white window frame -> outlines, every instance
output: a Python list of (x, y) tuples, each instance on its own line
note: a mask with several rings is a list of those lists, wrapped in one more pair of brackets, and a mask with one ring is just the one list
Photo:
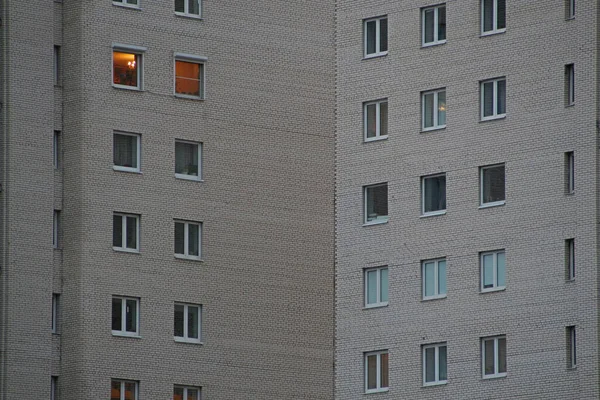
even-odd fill
[[(423, 92), (421, 94), (421, 108), (422, 106), (421, 115), (421, 127), (422, 131), (429, 131), (441, 129), (446, 128), (446, 124), (439, 124), (439, 118), (438, 111), (440, 111), (439, 93), (443, 93), (446, 94), (446, 88), (439, 89)], [(426, 96), (433, 94), (434, 98), (433, 102), (434, 104), (434, 110), (432, 110), (433, 116), (433, 124), (430, 128), (425, 126), (426, 102)], [(445, 113), (446, 109), (443, 110)]]
[(566, 326), (567, 340), (567, 369), (575, 369), (577, 366), (577, 353), (576, 330), (576, 326)]
[[(480, 115), (481, 121), (485, 121), (497, 119), (501, 119), (506, 117), (506, 108), (507, 104), (506, 99), (506, 93), (507, 89), (506, 82), (506, 77), (499, 77), (501, 78), (487, 79), (489, 80), (480, 81)], [(484, 116), (485, 108), (485, 102), (484, 85), (491, 82), (493, 83), (493, 94), (492, 98), (493, 104), (493, 114), (489, 116)], [(498, 82), (503, 81), (505, 82), (505, 96), (504, 100), (505, 104), (505, 109), (504, 113), (498, 113)]]
[[(198, 158), (198, 172), (197, 176), (185, 174), (177, 173), (175, 171), (175, 177), (179, 179), (189, 180), (196, 181), (203, 181), (202, 174), (202, 164), (203, 146), (203, 142), (197, 142), (186, 140), (175, 139), (175, 149), (177, 143), (181, 143), (195, 145), (197, 146)], [(176, 166), (177, 159), (176, 150), (174, 153), (175, 163)]]
[(59, 130), (54, 130), (53, 135), (53, 163), (54, 169), (58, 169), (60, 168), (61, 160), (61, 131)]
[(446, 208), (429, 212), (425, 212), (426, 195), (425, 186), (425, 182), (427, 179), (436, 178), (443, 176), (443, 177), (447, 178), (446, 173), (441, 173), (439, 174), (429, 175), (421, 177), (421, 216), (424, 217), (440, 215), (446, 214), (447, 210), (447, 197), (446, 200)]
[[(490, 165), (480, 167), (479, 176), (480, 174), (480, 204), (479, 208), (485, 208), (504, 205), (506, 201), (506, 165), (503, 163), (496, 164)], [(487, 202), (484, 203), (484, 170), (492, 168), (498, 167), (500, 166), (504, 166), (504, 199), (502, 200)]]
[(184, 0), (184, 10), (183, 12), (179, 12), (175, 10), (174, 13), (179, 16), (181, 16), (193, 18), (202, 19), (202, 0), (195, 0), (198, 4), (198, 14), (190, 13), (189, 10), (189, 4), (188, 0)]
[[(112, 335), (117, 336), (140, 337), (140, 298), (120, 296), (112, 296), (111, 301), (111, 327)], [(126, 330), (127, 303), (127, 300), (134, 300), (136, 305), (136, 328), (135, 332), (130, 332)], [(112, 330), (112, 301), (115, 299), (121, 299), (121, 330)]]
[(575, 17), (575, 13), (576, 9), (575, 0), (565, 0), (566, 12), (566, 18), (567, 20), (576, 18)]
[(565, 65), (565, 85), (566, 107), (575, 105), (575, 73), (574, 64), (573, 63)]
[[(381, 132), (381, 104), (385, 104), (388, 105), (388, 117), (387, 126), (389, 132), (389, 111), (388, 98), (378, 100), (366, 102), (363, 103), (363, 133), (364, 141), (367, 142), (381, 140), (388, 138), (388, 134), (382, 135)], [(375, 121), (376, 127), (376, 135), (372, 138), (367, 137), (368, 131), (368, 115), (367, 108), (371, 105), (376, 105)]]
[[(447, 342), (442, 343), (430, 344), (422, 346), (422, 378), (423, 386), (435, 386), (440, 385), (447, 384), (447, 379), (444, 380), (439, 377), (440, 368), (439, 357), (439, 351), (441, 347), (446, 347), (446, 355), (447, 353)], [(426, 360), (426, 350), (431, 348), (435, 348), (435, 380), (430, 382), (426, 382), (427, 361)], [(446, 361), (446, 372), (447, 370), (447, 363)]]
[[(175, 249), (174, 247), (174, 256), (181, 259), (202, 260), (202, 222), (194, 221), (180, 220), (176, 219), (174, 222), (174, 228), (176, 223), (184, 224), (184, 254), (175, 253)], [(189, 225), (198, 225), (198, 256), (193, 255), (189, 255)], [(175, 241), (173, 241), (173, 245), (175, 246)]]
[[(446, 8), (446, 4), (444, 3), (433, 6), (427, 7), (421, 9), (421, 19), (422, 27), (421, 31), (422, 37), (422, 47), (426, 47), (444, 44), (448, 41), (445, 39), (439, 40), (439, 13), (440, 8)], [(434, 19), (433, 23), (434, 29), (434, 40), (431, 42), (425, 42), (426, 32), (425, 33), (426, 25), (426, 12), (432, 10), (433, 10)]]
[(113, 5), (123, 7), (129, 8), (140, 9), (140, 0), (133, 0), (136, 1), (136, 4), (132, 4), (128, 3), (128, 0), (113, 0)]
[[(506, 336), (496, 336), (492, 337), (485, 337), (481, 338), (481, 352), (482, 374), (482, 379), (488, 379), (505, 377), (507, 374), (507, 372), (499, 372), (499, 339), (505, 339), (505, 345), (507, 346)], [(494, 361), (494, 373), (486, 375), (485, 372), (485, 342), (492, 341), (494, 342), (494, 355), (493, 353)], [(505, 356), (507, 356), (507, 348), (505, 350)], [(508, 370), (508, 364), (506, 361), (507, 368)]]
[[(507, 274), (506, 267), (506, 253), (504, 249), (499, 250), (482, 252), (481, 252), (479, 257), (480, 267), (480, 287), (482, 293), (489, 292), (500, 291), (506, 289), (506, 278)], [(492, 270), (493, 276), (493, 286), (489, 288), (484, 288), (484, 256), (493, 254), (493, 266)], [(504, 254), (505, 260), (505, 269), (504, 274), (505, 286), (498, 286), (498, 254)]]
[[(485, 36), (490, 35), (502, 33), (506, 31), (506, 27), (498, 29), (498, 1), (505, 1), (503, 0), (493, 0), (492, 10), (493, 18), (492, 16), (493, 24), (493, 28), (488, 31), (484, 31), (484, 19), (485, 11), (484, 7), (485, 1), (481, 0), (480, 4), (481, 12), (480, 19), (481, 17), (481, 36)], [(506, 20), (506, 14), (505, 16), (505, 22)], [(506, 10), (506, 4), (505, 7)]]
[[(174, 385), (174, 392), (176, 388), (183, 389), (183, 395), (182, 400), (188, 399), (188, 390), (196, 390), (198, 393), (198, 400), (202, 400), (202, 389), (201, 387), (197, 387), (180, 385)], [(174, 394), (173, 398), (175, 396), (175, 392)]]
[[(363, 225), (375, 225), (380, 224), (387, 223), (389, 219), (389, 187), (387, 182), (385, 182), (376, 184), (363, 186), (363, 211), (364, 215), (363, 220)], [(388, 205), (387, 203), (388, 211), (388, 215), (384, 216), (380, 216), (376, 219), (368, 221), (368, 194), (367, 196), (368, 189), (379, 187), (380, 186), (385, 186), (388, 191)]]
[[(113, 216), (121, 216), (122, 232), (122, 246), (120, 247), (113, 245), (113, 250), (117, 251), (126, 252), (139, 253), (140, 245), (140, 215), (136, 214), (131, 214), (115, 212), (114, 211)], [(132, 217), (136, 219), (136, 248), (130, 248), (126, 247), (127, 235), (126, 236), (127, 228), (127, 217)]]
[(62, 67), (61, 50), (61, 46), (57, 45), (54, 45), (53, 69), (54, 81), (54, 85), (57, 86), (61, 86), (61, 71)]
[[(381, 35), (380, 24), (381, 20), (388, 20), (388, 15), (383, 16), (370, 18), (363, 20), (363, 54), (364, 58), (370, 58), (384, 56), (388, 54), (388, 50), (382, 51), (380, 50), (381, 46)], [(367, 23), (372, 21), (376, 21), (375, 40), (375, 53), (367, 53), (367, 45), (368, 41), (367, 32)], [(388, 22), (388, 49), (389, 47), (389, 20)]]
[[(388, 354), (388, 380), (389, 378), (389, 350), (379, 350), (381, 351), (376, 351), (364, 353), (364, 380), (365, 394), (383, 392), (389, 391), (389, 386), (384, 387), (382, 386), (381, 355)], [(377, 387), (374, 389), (368, 389), (368, 356), (376, 356), (376, 377)]]
[[(202, 344), (202, 305), (198, 304), (193, 304), (176, 302), (173, 309), (175, 314), (175, 305), (184, 306), (184, 324), (183, 328), (184, 336), (174, 336), (174, 341), (179, 342), (191, 343)], [(190, 307), (198, 308), (198, 324), (197, 328), (198, 332), (198, 338), (189, 338), (188, 335), (189, 322), (188, 317), (188, 311)]]
[[(199, 56), (190, 54), (180, 53), (175, 53), (173, 63), (173, 93), (175, 97), (198, 100), (206, 100), (206, 74), (207, 64), (208, 58), (204, 56)], [(176, 82), (177, 78), (176, 71), (176, 61), (198, 64), (202, 66), (201, 68), (202, 74), (200, 81), (200, 93), (198, 96), (179, 93), (177, 93), (176, 88)]]
[(573, 194), (575, 191), (575, 177), (574, 152), (565, 152), (565, 190), (566, 194)]
[(566, 263), (567, 281), (571, 281), (575, 280), (576, 275), (575, 252), (575, 238), (565, 239), (565, 253), (566, 251), (565, 258)]
[[(132, 172), (139, 173), (141, 170), (141, 135), (137, 134), (120, 131), (113, 131), (113, 170), (125, 172)], [(120, 166), (114, 165), (114, 141), (116, 135), (128, 136), (137, 138), (136, 139), (137, 163), (137, 167), (130, 167)]]
[[(139, 91), (143, 91), (144, 63), (144, 55), (147, 50), (146, 47), (114, 43), (112, 44), (111, 59), (111, 83), (114, 88)], [(114, 52), (122, 52), (136, 55), (135, 61), (137, 65), (137, 86), (131, 86), (118, 84), (114, 83)], [(133, 7), (130, 5), (121, 5), (125, 7), (139, 8), (139, 6)]]
[(138, 400), (139, 398), (139, 382), (137, 381), (118, 379), (111, 379), (111, 389), (112, 387), (112, 383), (115, 382), (119, 382), (121, 387), (120, 390), (120, 400), (125, 400), (125, 384), (128, 383), (133, 383), (135, 388), (134, 399), (132, 400)]
[(54, 334), (59, 334), (59, 328), (60, 306), (60, 294), (58, 293), (53, 293), (52, 296), (52, 311), (51, 332)]
[[(447, 297), (447, 293), (439, 293), (439, 262), (443, 261), (446, 262), (446, 286), (447, 284), (447, 268), (448, 264), (446, 258), (440, 258), (436, 259), (423, 260), (421, 263), (422, 289), (422, 300), (432, 300), (439, 299)], [(434, 263), (434, 285), (435, 291), (434, 295), (428, 296), (426, 294), (426, 282), (425, 265), (429, 263)]]
[[(374, 308), (386, 306), (388, 305), (388, 301), (382, 301), (381, 280), (381, 270), (387, 270), (388, 274), (388, 297), (389, 295), (389, 268), (386, 266), (380, 266), (382, 267), (369, 268), (365, 268), (363, 273), (364, 285), (364, 308)], [(377, 271), (376, 278), (377, 283), (376, 288), (376, 295), (377, 301), (374, 303), (368, 303), (368, 296), (369, 292), (368, 287), (368, 273), (373, 271)]]
[(53, 215), (53, 241), (52, 241), (54, 250), (55, 249), (59, 249), (61, 243), (60, 242), (60, 210), (54, 210)]

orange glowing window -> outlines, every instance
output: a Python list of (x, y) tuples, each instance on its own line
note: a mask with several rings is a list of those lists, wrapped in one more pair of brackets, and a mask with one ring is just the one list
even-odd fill
[(137, 54), (119, 51), (113, 51), (113, 84), (122, 86), (135, 87), (140, 88), (140, 76), (139, 72), (141, 55)]
[(176, 60), (175, 63), (175, 93), (178, 94), (203, 98), (203, 72), (204, 64), (184, 61)]

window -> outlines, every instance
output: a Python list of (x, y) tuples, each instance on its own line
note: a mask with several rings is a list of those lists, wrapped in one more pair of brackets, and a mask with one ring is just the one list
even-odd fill
[(493, 378), (506, 376), (507, 367), (506, 358), (506, 336), (501, 336), (497, 337), (482, 338), (482, 370), (484, 378)]
[(175, 174), (176, 178), (192, 180), (201, 180), (201, 164), (202, 144), (198, 143), (175, 140)]
[(446, 259), (440, 259), (436, 260), (422, 261), (422, 283), (423, 299), (426, 300), (446, 297), (447, 288), (446, 287)]
[(371, 224), (387, 222), (388, 218), (388, 190), (387, 183), (386, 183), (364, 187), (365, 224)]
[(365, 307), (378, 307), (388, 305), (388, 267), (382, 267), (380, 268), (366, 269), (364, 274), (365, 284)]
[(565, 190), (568, 195), (574, 193), (575, 185), (575, 180), (574, 173), (575, 175), (574, 156), (574, 152), (566, 152), (565, 155)]
[(440, 344), (428, 345), (423, 346), (423, 385), (426, 386), (443, 384), (447, 383), (447, 345), (444, 343)]
[(446, 210), (446, 175), (444, 174), (422, 177), (422, 215), (424, 216), (444, 214)]
[(446, 93), (445, 89), (444, 89), (422, 93), (422, 127), (423, 131), (445, 128), (446, 124)]
[(482, 35), (486, 35), (505, 32), (506, 24), (506, 4), (505, 0), (482, 0), (481, 7), (482, 31)]
[(574, 68), (574, 64), (569, 64), (565, 66), (565, 83), (566, 105), (570, 106), (574, 105), (575, 101), (575, 85)]
[(51, 400), (58, 400), (58, 376), (51, 376)]
[(201, 400), (201, 388), (197, 387), (174, 386), (173, 400)]
[(139, 235), (140, 215), (124, 214), (115, 213), (113, 216), (113, 249), (121, 251), (138, 252), (139, 250)]
[(174, 307), (174, 338), (176, 341), (200, 343), (201, 341), (201, 311), (202, 309), (201, 305), (180, 304), (176, 303)]
[(133, 381), (112, 379), (111, 382), (111, 400), (138, 400), (138, 387), (139, 385), (137, 381)]
[(200, 17), (201, 13), (201, 0), (175, 0), (175, 13), (178, 15)]
[(565, 242), (565, 253), (566, 271), (568, 280), (575, 280), (575, 244), (574, 239), (566, 239)]
[(53, 217), (53, 248), (58, 249), (60, 245), (60, 241), (59, 237), (60, 233), (60, 210), (54, 210)]
[(506, 113), (506, 78), (498, 78), (496, 79), (481, 82), (481, 120), (487, 120), (501, 118), (505, 117)]
[(422, 46), (428, 46), (446, 43), (446, 8), (445, 4), (422, 9)]
[(117, 5), (133, 7), (137, 8), (139, 6), (138, 1), (140, 0), (113, 0), (113, 4)]
[(136, 46), (120, 46), (113, 45), (113, 87), (142, 90), (142, 53), (147, 49)]
[(113, 335), (139, 336), (139, 298), (117, 297), (112, 297), (112, 331)]
[(60, 168), (61, 158), (61, 132), (57, 130), (55, 130), (53, 136), (53, 162), (55, 170)]
[(566, 12), (566, 18), (569, 19), (575, 18), (575, 0), (565, 0)]
[(389, 355), (387, 350), (365, 353), (365, 392), (370, 393), (374, 392), (387, 391), (389, 386), (389, 378), (388, 363)]
[(54, 48), (54, 61), (53, 65), (54, 79), (54, 84), (55, 86), (59, 86), (61, 82), (61, 67), (62, 69), (61, 60), (61, 47), (55, 45)]
[(571, 369), (576, 368), (577, 364), (576, 343), (576, 328), (577, 327), (573, 326), (566, 327), (567, 339), (567, 368)]
[(175, 54), (175, 95), (179, 97), (183, 97), (195, 99), (204, 99), (205, 65), (207, 58), (192, 55), (182, 54)]
[(482, 292), (500, 290), (506, 288), (505, 275), (505, 251), (495, 251), (491, 252), (481, 253), (481, 288)]
[(113, 148), (113, 154), (114, 164), (113, 169), (120, 171), (136, 172), (140, 172), (140, 136), (136, 134), (131, 134), (122, 132), (114, 133)]
[(181, 258), (200, 259), (201, 255), (201, 228), (202, 224), (198, 222), (175, 221), (174, 228), (174, 240), (175, 256)]
[(370, 141), (387, 138), (388, 132), (388, 105), (387, 98), (383, 100), (368, 102), (363, 104), (364, 122), (364, 141)]
[(505, 204), (505, 164), (498, 164), (496, 165), (480, 167), (480, 206), (485, 207)]
[(364, 20), (364, 55), (366, 58), (378, 56), (386, 55), (388, 50), (388, 30), (387, 17), (379, 17), (371, 19)]
[(54, 335), (59, 333), (59, 319), (60, 313), (59, 315), (60, 303), (60, 294), (56, 293), (53, 293), (52, 298), (52, 312), (51, 331)]

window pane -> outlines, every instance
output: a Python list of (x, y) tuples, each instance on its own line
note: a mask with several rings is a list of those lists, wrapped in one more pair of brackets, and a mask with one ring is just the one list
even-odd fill
[(114, 134), (114, 165), (119, 166), (127, 167), (136, 168), (138, 167), (137, 156), (137, 137), (130, 135), (126, 135)]
[(119, 331), (122, 329), (122, 299), (114, 298), (112, 300), (112, 330)]
[(436, 176), (438, 177), (425, 178), (424, 181), (425, 198), (424, 205), (424, 212), (430, 212), (444, 210), (446, 209), (446, 176)]
[(200, 400), (199, 395), (199, 391), (196, 389), (187, 388), (187, 400)]
[(493, 288), (493, 254), (488, 254), (483, 256), (483, 288)]
[(432, 262), (427, 262), (429, 263), (425, 263), (424, 267), (425, 281), (425, 296), (431, 296), (435, 295), (435, 289), (434, 272), (435, 274), (434, 267), (434, 263)]
[(176, 68), (175, 72), (176, 76), (176, 85), (175, 89), (176, 93), (194, 96), (200, 96), (200, 86), (202, 69), (202, 65), (197, 63), (175, 60)]
[(136, 398), (136, 383), (134, 382), (125, 382), (125, 395), (124, 399), (127, 400), (135, 400)]
[(442, 381), (447, 380), (447, 346), (440, 346), (439, 349), (439, 380)]
[(494, 99), (493, 94), (493, 90), (494, 82), (487, 82), (483, 84), (483, 103), (484, 101), (483, 110), (483, 116), (485, 117), (492, 116), (494, 111), (493, 104)]
[(486, 32), (493, 30), (493, 4), (494, 0), (483, 0), (483, 31)]
[(133, 300), (126, 300), (126, 332), (137, 332), (137, 301)]
[(506, 81), (504, 80), (499, 80), (501, 81), (497, 81), (497, 114), (505, 114), (506, 110), (505, 111), (506, 103)]
[(377, 355), (371, 355), (367, 357), (367, 389), (373, 389), (377, 388)]
[(486, 203), (505, 200), (505, 165), (493, 167), (483, 169), (483, 186), (484, 184), (483, 202)]
[(498, 339), (498, 372), (501, 373), (505, 373), (506, 371), (506, 340), (505, 338), (502, 338)]
[(434, 41), (434, 17), (435, 9), (428, 9), (430, 10), (425, 10), (424, 15), (424, 42), (429, 43)]
[(122, 216), (118, 215), (114, 215), (113, 218), (113, 246), (116, 247), (121, 247), (123, 246), (122, 237)]
[(381, 297), (380, 301), (383, 302), (387, 302), (388, 300), (388, 269), (386, 268), (380, 270), (380, 287)]
[(199, 0), (188, 0), (189, 2), (189, 12), (190, 14), (199, 15)]
[(506, 11), (506, 7), (505, 0), (497, 0), (497, 29), (504, 29), (506, 26), (506, 19), (505, 15)]
[(388, 204), (387, 200), (388, 195), (387, 190), (387, 185), (380, 185), (382, 186), (370, 187), (367, 188), (367, 221), (372, 221), (380, 219), (384, 219), (388, 214)]
[(183, 399), (184, 393), (184, 388), (179, 387), (175, 387), (174, 390), (173, 400), (185, 400)]
[(187, 175), (198, 176), (198, 144), (179, 142), (175, 142), (175, 173)]
[(134, 217), (127, 216), (127, 221), (126, 225), (127, 233), (127, 246), (125, 247), (132, 249), (136, 249), (137, 247), (137, 219), (138, 218)]
[(184, 307), (185, 306), (176, 304), (174, 310), (174, 336), (179, 337), (183, 337), (184, 335)]
[(121, 400), (121, 383), (122, 382), (113, 380), (112, 382), (111, 380), (111, 400)]
[(389, 385), (389, 381), (388, 360), (388, 353), (384, 353), (380, 355), (380, 364), (381, 378), (380, 387), (383, 388), (387, 388)]
[(425, 351), (425, 382), (435, 382), (435, 348), (427, 348)]
[(495, 374), (494, 363), (494, 340), (485, 340), (484, 343), (484, 359), (485, 375)]
[(175, 11), (177, 12), (181, 12), (183, 13), (185, 11), (184, 6), (184, 0), (175, 0)]
[(174, 240), (175, 250), (175, 254), (184, 254), (184, 223), (176, 222), (175, 223)]
[(188, 338), (198, 339), (199, 337), (198, 326), (199, 328), (199, 307), (192, 306), (188, 306)]
[(438, 8), (438, 40), (445, 40), (446, 38), (446, 10), (444, 6)]
[(387, 19), (381, 19), (380, 22), (380, 47), (379, 51), (383, 52), (387, 51), (388, 47), (388, 30)]
[(438, 264), (438, 293), (441, 294), (446, 294), (446, 261), (439, 261)]
[(434, 116), (433, 112), (434, 108), (434, 93), (424, 95), (424, 117), (423, 115), (424, 121), (424, 128), (434, 127)]
[(388, 133), (388, 104), (387, 102), (384, 102), (380, 103), (380, 135), (385, 137)]
[(113, 83), (115, 84), (136, 87), (138, 86), (138, 56), (135, 54), (116, 51), (113, 51)]
[(376, 104), (370, 104), (366, 106), (366, 116), (367, 122), (366, 120), (367, 130), (367, 138), (371, 138), (376, 136), (376, 108), (377, 108)]
[(368, 54), (372, 54), (376, 52), (376, 21), (370, 21), (366, 23), (366, 53)]
[(505, 286), (505, 253), (502, 252), (497, 254), (497, 286), (501, 287)]
[(446, 92), (444, 91), (440, 91), (442, 92), (438, 92), (438, 126), (444, 126), (446, 123)]
[(188, 255), (193, 256), (199, 256), (199, 238), (200, 234), (199, 229), (199, 225), (195, 224), (188, 224)]
[(377, 270), (372, 270), (367, 272), (367, 304), (373, 304), (377, 303)]

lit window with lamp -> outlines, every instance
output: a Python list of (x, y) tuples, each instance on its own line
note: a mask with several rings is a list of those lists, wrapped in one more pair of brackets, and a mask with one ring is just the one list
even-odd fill
[(147, 50), (143, 47), (123, 45), (113, 45), (113, 56), (112, 71), (113, 79), (112, 83), (114, 87), (127, 89), (142, 90), (142, 53)]
[(184, 54), (175, 54), (175, 84), (174, 91), (176, 97), (181, 97), (195, 99), (205, 99), (205, 64), (208, 58), (199, 56)]

